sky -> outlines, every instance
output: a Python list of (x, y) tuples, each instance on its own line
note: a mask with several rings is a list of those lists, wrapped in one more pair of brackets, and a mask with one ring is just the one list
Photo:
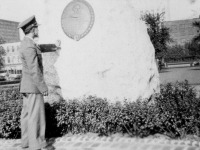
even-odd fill
[[(0, 19), (2, 19), (20, 22), (25, 19), (31, 16), (32, 15), (36, 14), (36, 16), (45, 9), (44, 0), (0, 0)], [(190, 18), (199, 16), (200, 12), (200, 0), (169, 0), (169, 7), (170, 16), (170, 20), (175, 20), (190, 19)], [(142, 5), (144, 4), (146, 5), (142, 8), (145, 9), (151, 9), (151, 7), (159, 7), (155, 5), (161, 2), (168, 1), (168, 0), (139, 0), (145, 2), (140, 4)], [(156, 4), (152, 3), (154, 1), (156, 2)], [(195, 1), (192, 4), (191, 1)]]
[[(0, 0), (0, 19), (2, 19), (20, 22), (25, 19), (35, 14), (36, 14), (36, 16), (45, 9), (44, 1), (49, 1), (47, 0)], [(200, 0), (140, 0), (140, 2), (144, 1), (139, 5), (144, 5), (142, 9), (149, 9), (159, 7), (159, 3), (163, 3), (164, 2), (169, 1), (169, 6), (170, 20), (176, 20), (189, 19), (193, 17), (198, 17), (200, 13)], [(195, 1), (192, 4), (191, 1)], [(156, 3), (151, 3), (154, 1)]]
[[(170, 0), (170, 14), (171, 20), (181, 20), (194, 18), (198, 18), (200, 14), (200, 0)], [(194, 1), (192, 4), (191, 1)]]
[[(36, 15), (36, 18), (39, 23), (41, 19), (45, 17), (46, 16), (41, 16), (38, 14), (45, 14), (44, 12), (46, 7), (47, 7), (44, 2), (49, 0), (47, 0), (0, 0), (0, 19), (8, 20), (13, 21), (20, 22), (28, 18), (33, 15)], [(200, 13), (200, 0), (134, 0), (139, 5), (135, 6), (140, 9), (146, 10), (157, 9), (157, 7), (163, 7), (161, 6), (164, 2), (166, 4), (168, 2), (169, 7), (167, 11), (169, 12), (169, 16), (168, 21), (179, 20), (181, 20), (195, 18), (199, 17)], [(22, 33), (20, 33), (20, 37)], [(88, 1), (90, 0), (85, 0)]]
[(10, 20), (13, 21), (21, 22), (22, 20), (27, 18), (37, 13), (39, 12), (37, 11), (42, 11), (43, 7), (42, 2), (44, 0), (0, 0), (0, 19)]

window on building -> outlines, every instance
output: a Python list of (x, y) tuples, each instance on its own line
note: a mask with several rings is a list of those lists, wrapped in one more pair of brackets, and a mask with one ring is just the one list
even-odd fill
[(10, 63), (10, 57), (8, 57), (7, 61), (8, 59), (8, 63)]
[(9, 45), (7, 48), (7, 53), (9, 53)]
[(15, 63), (15, 56), (13, 56), (12, 59), (12, 63)]
[(5, 57), (2, 57), (3, 61), (4, 63), (5, 61)]
[(191, 28), (187, 31), (190, 33), (187, 34), (191, 35), (194, 35), (194, 31), (193, 28)]
[(185, 29), (185, 24), (180, 24), (179, 27), (179, 29)]
[(20, 62), (20, 57), (18, 55), (18, 62)]
[(180, 31), (180, 36), (185, 36), (186, 34), (186, 32), (184, 31)]
[(180, 24), (179, 26), (179, 30), (182, 37), (183, 36), (185, 35), (185, 24)]
[(171, 28), (171, 32), (176, 33), (177, 31), (177, 26), (176, 25), (172, 25)]
[(178, 39), (174, 38), (173, 39), (174, 43), (177, 44), (178, 43)]
[(192, 23), (190, 23), (189, 22), (188, 27), (193, 27)]
[(186, 23), (184, 27), (186, 29), (189, 27), (187, 23)]
[(181, 39), (181, 42), (184, 43), (185, 43), (186, 40), (185, 39)]
[(189, 43), (191, 41), (187, 39), (186, 42), (187, 43)]
[(15, 48), (14, 50), (14, 46), (12, 46), (12, 52), (14, 52)]

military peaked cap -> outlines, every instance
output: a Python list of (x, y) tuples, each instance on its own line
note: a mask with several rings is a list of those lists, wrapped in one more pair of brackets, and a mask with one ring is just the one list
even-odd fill
[(19, 24), (18, 28), (20, 28), (25, 32), (26, 32), (30, 31), (33, 27), (37, 27), (39, 25), (36, 20), (35, 16), (34, 15), (32, 16)]

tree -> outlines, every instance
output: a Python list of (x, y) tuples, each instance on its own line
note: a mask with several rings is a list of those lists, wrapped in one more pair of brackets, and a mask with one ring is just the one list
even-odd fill
[[(200, 55), (200, 33), (196, 35), (196, 37), (195, 35), (191, 41), (185, 44), (185, 46), (189, 51), (191, 56), (192, 55)], [(198, 21), (194, 21), (192, 25), (198, 29), (199, 32), (200, 30), (200, 22)]]
[(189, 56), (189, 50), (185, 48), (187, 47), (180, 45), (171, 45), (173, 46), (169, 46), (166, 54), (166, 57), (171, 58), (179, 58), (187, 56)]
[[(192, 42), (200, 42), (200, 32), (199, 34), (195, 36), (192, 40)], [(193, 26), (197, 28), (198, 28), (198, 33), (200, 30), (200, 22), (196, 21), (194, 23), (193, 21)]]
[(0, 34), (0, 44), (2, 44), (6, 43), (6, 42)]
[(198, 45), (198, 42), (193, 40), (192, 41), (185, 44), (185, 48), (189, 50), (189, 54), (192, 55), (200, 55), (200, 49), (199, 51), (200, 45), (199, 43)]
[(160, 54), (166, 52), (167, 50), (167, 45), (168, 43), (173, 41), (171, 37), (170, 39), (169, 29), (162, 24), (163, 18), (164, 13), (158, 14), (160, 13), (155, 14), (147, 13), (140, 18), (147, 24), (148, 28), (147, 30), (151, 41), (154, 46), (155, 50), (155, 55), (157, 56), (160, 52)]
[(0, 71), (4, 66), (4, 61), (3, 57), (6, 53), (4, 48), (0, 45)]
[(6, 43), (2, 36), (0, 35), (0, 71), (4, 66), (4, 62), (3, 55), (7, 54), (6, 53), (5, 50), (1, 45), (2, 44)]

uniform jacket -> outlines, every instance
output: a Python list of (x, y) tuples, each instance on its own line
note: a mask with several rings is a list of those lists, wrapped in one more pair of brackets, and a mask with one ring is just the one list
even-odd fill
[(56, 46), (52, 44), (48, 45), (38, 45), (31, 39), (27, 37), (24, 37), (24, 39), (21, 44), (20, 47), (20, 55), (22, 63), (22, 68), (23, 66), (22, 73), (22, 77), (20, 85), (20, 92), (23, 93), (32, 93), (37, 94), (42, 93), (48, 90), (47, 86), (44, 80), (43, 71), (42, 56), (42, 52), (46, 52), (55, 51), (56, 47)]

